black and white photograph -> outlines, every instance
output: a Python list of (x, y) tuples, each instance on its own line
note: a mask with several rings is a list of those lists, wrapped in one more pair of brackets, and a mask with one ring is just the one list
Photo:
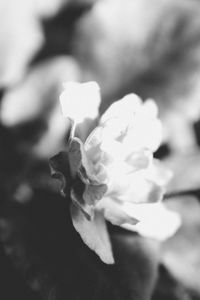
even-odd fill
[(200, 0), (0, 0), (0, 300), (200, 300)]

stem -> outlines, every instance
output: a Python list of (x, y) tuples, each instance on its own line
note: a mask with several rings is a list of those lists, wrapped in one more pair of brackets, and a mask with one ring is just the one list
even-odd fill
[(74, 138), (75, 134), (76, 126), (76, 122), (74, 120), (70, 119), (71, 125), (71, 127), (69, 139), (70, 141)]

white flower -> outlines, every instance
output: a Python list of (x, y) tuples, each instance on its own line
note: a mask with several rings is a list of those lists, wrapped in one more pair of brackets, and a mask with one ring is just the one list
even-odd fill
[(65, 89), (60, 97), (60, 101), (62, 109), (64, 116), (69, 118), (73, 120), (77, 123), (82, 123), (86, 118), (95, 119), (98, 115), (98, 109), (101, 101), (100, 96), (99, 87), (96, 82), (81, 83), (73, 82), (68, 82), (63, 85)]
[[(148, 100), (143, 104), (140, 98), (134, 94), (130, 94), (119, 101), (112, 104), (100, 119), (99, 126), (94, 129), (87, 139), (84, 144), (78, 138), (72, 137), (68, 145), (68, 154), (71, 176), (75, 181), (78, 177), (80, 182), (84, 185), (83, 192), (76, 191), (76, 185), (72, 184), (71, 196), (72, 200), (72, 219), (74, 226), (86, 244), (98, 254), (104, 262), (110, 263), (114, 261), (108, 235), (106, 230), (104, 218), (112, 223), (140, 233), (144, 235), (162, 240), (172, 235), (180, 225), (179, 217), (173, 212), (169, 211), (160, 203), (167, 183), (172, 174), (163, 168), (161, 164), (153, 158), (153, 152), (157, 150), (161, 142), (162, 132), (161, 123), (157, 116), (157, 108), (153, 100)], [(84, 87), (84, 95), (88, 95), (87, 99), (91, 102), (90, 91), (94, 96), (94, 84), (85, 84), (81, 85), (77, 84), (77, 92), (70, 93), (71, 89), (64, 91), (69, 95), (68, 105), (64, 105), (64, 98), (62, 98), (62, 107), (64, 115), (72, 119), (78, 119), (77, 110), (78, 101), (83, 101), (80, 90)], [(72, 110), (68, 109), (71, 95), (75, 105)]]

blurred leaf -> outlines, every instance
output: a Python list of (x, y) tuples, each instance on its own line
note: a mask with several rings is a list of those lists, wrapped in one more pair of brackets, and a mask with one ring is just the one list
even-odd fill
[(163, 243), (162, 250), (162, 256), (161, 256), (163, 263), (167, 266), (174, 276), (176, 278), (186, 287), (199, 293), (200, 294), (199, 277), (200, 279), (200, 257), (199, 253), (200, 245), (200, 206), (196, 197), (190, 196), (178, 196), (166, 201), (166, 205), (179, 213), (182, 219), (182, 225), (178, 231), (175, 236)]
[[(114, 99), (119, 99), (125, 94), (133, 92), (139, 94), (143, 99), (152, 98), (157, 102), (161, 119), (164, 127), (164, 138), (172, 148), (180, 151), (194, 147), (195, 141), (191, 123), (197, 119), (200, 111), (199, 98), (199, 84), (200, 62), (199, 56), (200, 42), (200, 8), (199, 1), (177, 0), (159, 1), (137, 0), (133, 1), (110, 0), (106, 1), (98, 1), (91, 10), (77, 22), (74, 38), (75, 42), (74, 53), (81, 66), (84, 78), (89, 78), (97, 81), (101, 86), (103, 98), (101, 109), (102, 113)], [(118, 22), (120, 18), (125, 19), (123, 23)]]
[(154, 300), (199, 300), (199, 298), (193, 298), (184, 286), (176, 280), (170, 272), (162, 265), (159, 268), (159, 274), (158, 279), (153, 295), (151, 299)]
[(166, 166), (173, 172), (173, 176), (167, 190), (168, 193), (184, 192), (197, 189), (198, 191), (200, 187), (200, 153), (197, 149), (197, 151), (194, 151), (187, 154), (182, 154), (178, 153), (169, 157), (169, 158), (165, 160)]
[(36, 156), (42, 158), (47, 158), (49, 157), (64, 147), (64, 140), (69, 128), (69, 122), (62, 116), (58, 100), (63, 81), (74, 80), (79, 77), (79, 70), (77, 65), (73, 58), (65, 56), (61, 56), (43, 61), (32, 67), (24, 80), (19, 84), (11, 89), (7, 90), (3, 97), (0, 114), (1, 122), (12, 131), (17, 133), (19, 139), (23, 139), (20, 146), (25, 148)]

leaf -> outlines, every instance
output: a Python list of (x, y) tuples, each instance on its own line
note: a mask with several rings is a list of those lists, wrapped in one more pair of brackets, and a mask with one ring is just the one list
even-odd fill
[(87, 219), (91, 219), (93, 216), (93, 211), (91, 207), (89, 205), (85, 204), (82, 196), (85, 188), (84, 184), (79, 178), (73, 179), (75, 180), (72, 179), (70, 170), (68, 153), (66, 152), (60, 152), (60, 153), (51, 158), (49, 161), (51, 172), (52, 177), (60, 180), (61, 182), (61, 194), (65, 197), (68, 191), (71, 197), (71, 200), (75, 202), (80, 208), (83, 213)]
[(61, 193), (64, 197), (65, 196), (67, 192), (67, 188), (69, 189), (72, 183), (72, 181), (69, 164), (69, 160), (67, 152), (63, 152), (65, 151), (61, 152), (51, 158), (50, 157), (49, 163), (51, 172), (51, 176), (56, 179), (59, 179), (61, 182)]
[[(51, 158), (49, 162), (51, 170), (52, 177), (61, 180), (61, 194), (66, 197), (67, 188), (73, 202), (78, 205), (84, 215), (88, 220), (92, 219), (94, 215), (93, 210), (93, 206), (95, 202), (101, 199), (107, 190), (107, 186), (104, 184), (100, 184), (92, 177), (92, 169), (89, 164), (89, 160), (88, 160), (84, 151), (83, 144), (78, 138), (74, 138), (69, 141), (68, 148), (66, 152), (61, 152), (55, 156)], [(90, 176), (87, 174), (87, 170), (89, 170)]]
[(75, 228), (80, 235), (85, 244), (99, 256), (104, 263), (109, 264), (113, 264), (114, 262), (113, 253), (105, 222), (103, 215), (100, 213), (96, 212), (93, 220), (92, 221), (88, 221), (84, 216), (79, 208), (72, 203), (71, 207), (71, 211), (72, 221)]
[(81, 144), (82, 143), (78, 138), (74, 138), (70, 141), (69, 146), (68, 152), (69, 160), (69, 164), (72, 176), (73, 177), (75, 177), (81, 166), (82, 161)]
[(70, 192), (71, 199), (74, 203), (75, 204), (80, 208), (85, 217), (89, 220), (93, 219), (94, 215), (94, 210), (93, 206), (88, 204), (84, 202), (84, 200), (82, 196), (83, 195), (82, 188), (84, 188), (82, 183), (82, 187), (80, 192), (79, 187), (78, 190), (76, 186), (76, 188), (72, 188), (71, 193)]
[(69, 161), (70, 168), (72, 176), (76, 176), (76, 175), (79, 171), (80, 173), (81, 178), (87, 182), (89, 182), (89, 179), (94, 180), (95, 178), (94, 174), (95, 174), (92, 164), (87, 157), (84, 148), (82, 141), (78, 138), (74, 137), (69, 143), (68, 149)]

